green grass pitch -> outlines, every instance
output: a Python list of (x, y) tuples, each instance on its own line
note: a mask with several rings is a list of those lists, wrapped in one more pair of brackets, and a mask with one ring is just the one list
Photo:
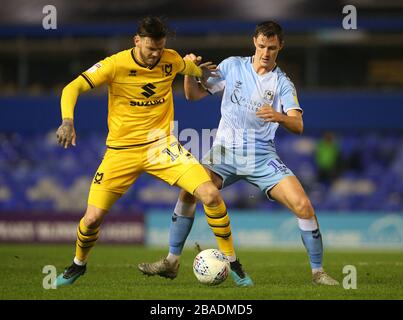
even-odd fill
[(166, 255), (166, 250), (132, 246), (118, 246), (98, 244), (91, 254), (86, 274), (71, 286), (60, 288), (55, 290), (43, 288), (43, 266), (54, 265), (58, 273), (71, 263), (74, 249), (73, 245), (9, 245), (1, 244), (0, 249), (0, 300), (15, 299), (65, 299), (104, 299), (163, 300), (168, 299), (191, 300), (241, 299), (256, 300), (281, 299), (403, 299), (403, 251), (336, 250), (327, 250), (324, 259), (325, 270), (342, 284), (344, 275), (342, 270), (345, 265), (354, 265), (357, 271), (357, 289), (345, 290), (342, 285), (335, 287), (312, 286), (307, 257), (303, 249), (287, 250), (259, 250), (239, 249), (238, 254), (245, 269), (256, 283), (253, 288), (237, 288), (230, 277), (219, 286), (209, 287), (199, 284), (193, 274), (192, 264), (196, 251), (187, 248), (182, 257), (179, 275), (174, 281), (159, 277), (145, 277), (137, 269), (137, 264), (146, 261), (153, 261)]

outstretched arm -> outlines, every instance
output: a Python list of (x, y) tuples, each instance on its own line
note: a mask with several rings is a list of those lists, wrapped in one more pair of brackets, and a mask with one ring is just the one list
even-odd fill
[(91, 89), (90, 85), (83, 76), (79, 76), (74, 80), (64, 87), (61, 98), (61, 103), (62, 123), (59, 127), (56, 133), (57, 137), (58, 143), (65, 148), (69, 147), (71, 145), (76, 146), (76, 136), (74, 126), (74, 110), (79, 94), (80, 94)]
[[(184, 80), (184, 90), (186, 99), (192, 101), (200, 100), (201, 99), (208, 95), (208, 93), (204, 88), (201, 83), (201, 80), (199, 80), (195, 77), (185, 75)], [(193, 54), (189, 54), (184, 57), (184, 60), (188, 60), (192, 61), (197, 65), (199, 65), (202, 59), (200, 56), (197, 56)], [(203, 63), (201, 66), (204, 65)]]
[(185, 76), (184, 81), (184, 90), (186, 99), (190, 101), (196, 101), (201, 99), (208, 95), (208, 93), (202, 86), (200, 81), (199, 81), (194, 77), (189, 76)]
[(194, 65), (202, 72), (197, 74), (195, 73), (187, 73), (181, 72), (185, 74), (184, 86), (185, 94), (187, 100), (198, 100), (208, 95), (208, 93), (204, 87), (202, 83), (206, 83), (207, 79), (211, 77), (215, 78), (218, 77), (217, 70), (217, 66), (211, 62), (201, 63), (202, 57), (196, 55), (192, 53), (186, 55), (183, 59), (186, 65)]

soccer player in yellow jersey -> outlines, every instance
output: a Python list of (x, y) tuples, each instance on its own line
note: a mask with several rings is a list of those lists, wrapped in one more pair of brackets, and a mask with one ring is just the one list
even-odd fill
[[(182, 59), (176, 51), (165, 48), (168, 29), (160, 19), (155, 17), (148, 17), (140, 21), (134, 40), (135, 47), (119, 52), (97, 63), (70, 83), (63, 89), (61, 100), (62, 123), (57, 132), (58, 142), (65, 148), (76, 145), (76, 136), (74, 126), (74, 108), (79, 94), (104, 84), (108, 84), (108, 124), (109, 132), (106, 142), (107, 150), (91, 184), (87, 209), (77, 228), (76, 252), (72, 265), (56, 278), (56, 287), (72, 284), (76, 279), (85, 273), (88, 256), (99, 236), (101, 223), (112, 206), (128, 189), (142, 173), (146, 172), (165, 181), (171, 185), (175, 185), (194, 195), (203, 203), (207, 219), (216, 237), (219, 249), (231, 259), (235, 260), (235, 254), (227, 211), (220, 194), (203, 167), (188, 151), (183, 148), (172, 134), (173, 107), (172, 83), (177, 73), (206, 78), (211, 76), (216, 67), (211, 64), (200, 68), (191, 61)], [(178, 259), (165, 259), (153, 270), (144, 270), (144, 273), (155, 272), (164, 277), (175, 278), (179, 267)]]

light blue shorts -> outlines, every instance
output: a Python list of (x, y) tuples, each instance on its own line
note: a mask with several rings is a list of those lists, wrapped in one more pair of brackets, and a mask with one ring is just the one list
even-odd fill
[(292, 171), (282, 162), (277, 154), (274, 143), (272, 141), (266, 150), (257, 149), (245, 150), (232, 149), (226, 148), (220, 145), (213, 146), (202, 159), (201, 163), (206, 167), (221, 177), (223, 181), (223, 188), (228, 186), (242, 179), (256, 186), (270, 198), (267, 192), (271, 189), (285, 177), (294, 175)]

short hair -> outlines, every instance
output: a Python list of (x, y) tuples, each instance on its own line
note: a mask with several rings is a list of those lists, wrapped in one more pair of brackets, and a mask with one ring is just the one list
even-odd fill
[(160, 17), (146, 17), (139, 21), (136, 34), (141, 37), (149, 37), (153, 39), (158, 40), (164, 38), (169, 34), (169, 30), (167, 26)]
[(280, 25), (277, 23), (273, 21), (265, 21), (258, 24), (255, 29), (254, 36), (256, 39), (260, 33), (261, 34), (266, 37), (271, 37), (277, 35), (278, 38), (280, 43), (284, 42), (283, 41), (283, 31)]

